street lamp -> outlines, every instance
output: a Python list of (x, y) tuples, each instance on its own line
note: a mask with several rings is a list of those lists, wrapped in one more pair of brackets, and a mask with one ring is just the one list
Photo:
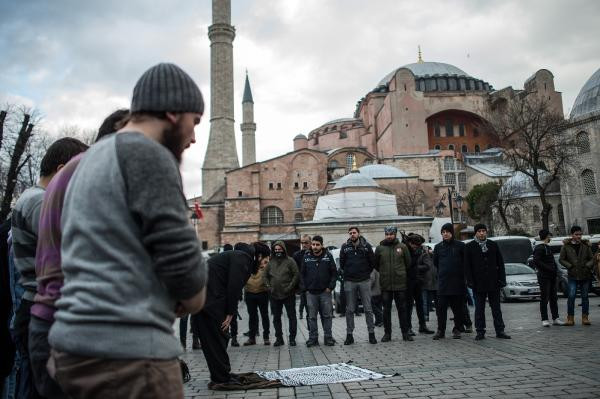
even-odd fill
[(458, 209), (458, 213), (459, 223), (462, 223), (462, 206), (464, 199), (461, 195), (460, 193), (456, 193), (455, 191), (456, 196), (455, 196), (454, 200), (456, 203)]
[(441, 199), (440, 199), (439, 203), (435, 206), (437, 216), (442, 216), (444, 209), (446, 206)]

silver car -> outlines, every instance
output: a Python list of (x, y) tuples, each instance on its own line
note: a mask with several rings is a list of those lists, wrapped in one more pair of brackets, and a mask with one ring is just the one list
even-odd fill
[(511, 300), (522, 299), (536, 300), (540, 298), (540, 289), (536, 273), (532, 268), (520, 263), (506, 263), (505, 266), (507, 287), (502, 288), (500, 293), (501, 301), (506, 302)]

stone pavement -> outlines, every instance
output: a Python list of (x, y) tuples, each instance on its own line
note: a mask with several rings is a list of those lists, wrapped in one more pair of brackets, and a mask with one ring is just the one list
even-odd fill
[[(429, 335), (417, 335), (414, 342), (402, 342), (396, 319), (391, 343), (368, 344), (364, 316), (356, 319), (355, 344), (347, 347), (342, 344), (345, 337), (345, 318), (337, 316), (334, 320), (334, 338), (339, 342), (333, 347), (323, 346), (321, 331), (320, 347), (306, 348), (307, 331), (305, 319), (299, 320), (298, 347), (281, 346), (277, 348), (260, 344), (250, 347), (228, 348), (233, 372), (245, 372), (259, 370), (270, 370), (353, 361), (355, 365), (386, 374), (400, 373), (395, 377), (371, 381), (277, 389), (223, 392), (211, 391), (207, 389), (208, 373), (202, 352), (189, 350), (182, 356), (191, 368), (192, 381), (184, 385), (186, 398), (385, 398), (532, 398), (600, 398), (600, 298), (592, 295), (590, 299), (590, 317), (593, 325), (588, 327), (581, 326), (580, 307), (576, 308), (576, 326), (543, 328), (539, 318), (539, 302), (506, 303), (502, 306), (507, 333), (513, 336), (513, 340), (499, 340), (495, 338), (489, 310), (486, 317), (489, 336), (483, 341), (474, 341), (474, 334), (463, 334), (461, 341), (448, 338), (434, 342)], [(239, 309), (244, 319), (239, 322), (240, 333), (247, 331), (247, 317), (245, 306), (242, 302)], [(566, 299), (559, 299), (560, 318), (566, 319)], [(429, 327), (435, 329), (435, 314), (431, 312)], [(383, 334), (383, 328), (376, 328), (378, 341)], [(413, 326), (418, 326), (416, 316), (413, 311)], [(246, 337), (238, 336), (241, 344)]]

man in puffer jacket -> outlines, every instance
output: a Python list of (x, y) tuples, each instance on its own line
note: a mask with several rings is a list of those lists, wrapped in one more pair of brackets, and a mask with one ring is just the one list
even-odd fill
[(343, 274), (344, 284), (343, 284), (346, 301), (346, 313), (347, 335), (344, 345), (350, 345), (354, 343), (353, 333), (354, 327), (354, 315), (357, 308), (357, 296), (359, 291), (365, 313), (365, 319), (369, 335), (369, 341), (372, 345), (377, 343), (374, 332), (374, 319), (371, 304), (370, 276), (374, 266), (374, 256), (372, 248), (365, 238), (361, 236), (358, 227), (350, 227), (348, 231), (350, 237), (347, 242), (342, 245), (340, 252), (340, 267)]
[(384, 335), (380, 342), (389, 342), (391, 339), (391, 312), (392, 302), (395, 301), (402, 334), (403, 340), (408, 341), (413, 341), (413, 337), (408, 334), (407, 307), (407, 271), (410, 264), (411, 260), (408, 248), (396, 238), (397, 230), (396, 226), (389, 226), (385, 228), (385, 238), (376, 249), (375, 254), (375, 268), (380, 272), (380, 285), (382, 290)]
[(588, 294), (592, 279), (593, 257), (590, 243), (586, 240), (582, 240), (582, 228), (574, 225), (571, 229), (571, 238), (564, 240), (564, 244), (561, 250), (559, 261), (568, 271), (568, 312), (566, 326), (574, 326), (574, 306), (577, 288), (580, 288), (582, 304), (582, 325), (590, 325), (589, 316), (589, 303)]
[(284, 305), (289, 321), (289, 346), (296, 346), (297, 321), (295, 303), (295, 298), (299, 280), (299, 269), (294, 259), (288, 256), (286, 247), (283, 241), (276, 241), (272, 247), (273, 256), (269, 262), (266, 273), (266, 283), (271, 295), (271, 309), (273, 316), (273, 322), (275, 330), (276, 340), (273, 346), (280, 346), (284, 344), (281, 318)]

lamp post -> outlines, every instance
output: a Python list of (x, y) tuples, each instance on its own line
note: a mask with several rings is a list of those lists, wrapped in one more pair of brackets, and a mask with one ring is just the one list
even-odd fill
[[(447, 196), (448, 202), (448, 206), (450, 213), (451, 223), (454, 224), (453, 205), (453, 199), (456, 205), (459, 210), (458, 218), (459, 217), (458, 223), (462, 223), (462, 218), (461, 211), (464, 200), (460, 193), (455, 191), (449, 187)], [(446, 195), (445, 193), (435, 207), (436, 212), (437, 216), (442, 216), (446, 206), (444, 202)]]

